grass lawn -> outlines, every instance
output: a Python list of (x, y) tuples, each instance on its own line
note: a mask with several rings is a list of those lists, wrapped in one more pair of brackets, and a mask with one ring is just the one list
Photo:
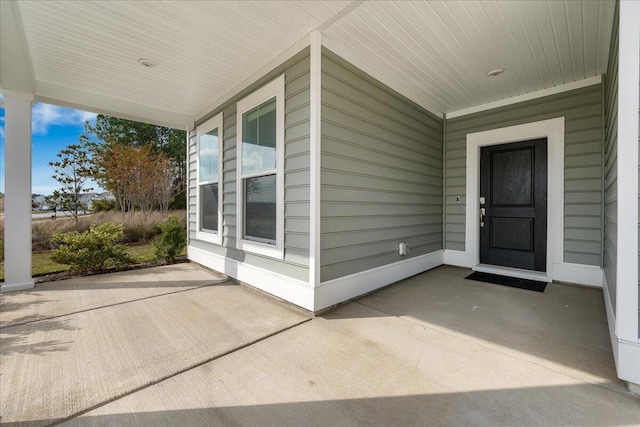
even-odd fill
[[(53, 262), (50, 258), (50, 252), (39, 252), (33, 254), (32, 263), (32, 275), (35, 277), (53, 273), (57, 273), (69, 270), (70, 266)], [(152, 244), (148, 242), (148, 244), (128, 246), (128, 252), (136, 258), (138, 262), (143, 262), (152, 261), (155, 257), (155, 250)], [(4, 263), (0, 263), (0, 279), (4, 281)]]

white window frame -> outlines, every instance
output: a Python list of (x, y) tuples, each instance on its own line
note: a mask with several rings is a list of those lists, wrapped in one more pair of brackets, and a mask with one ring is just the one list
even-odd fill
[[(284, 127), (285, 77), (282, 75), (241, 100), (237, 104), (237, 143), (236, 192), (237, 198), (236, 210), (237, 232), (237, 249), (279, 259), (284, 259)], [(247, 174), (242, 174), (242, 141), (243, 137), (242, 118), (244, 113), (269, 100), (276, 97), (276, 169), (269, 171), (263, 171), (259, 173)], [(275, 173), (276, 177), (276, 244), (265, 243), (253, 240), (244, 239), (245, 207), (243, 180), (250, 177), (269, 175)]]
[[(197, 127), (196, 132), (196, 197), (197, 201), (196, 224), (196, 239), (220, 245), (222, 245), (223, 217), (222, 210), (223, 212), (223, 114), (220, 113)], [(218, 128), (218, 174), (217, 178), (218, 190), (218, 228), (217, 232), (202, 229), (201, 216), (202, 201), (201, 192), (201, 185), (217, 183), (213, 181), (200, 182), (200, 140), (201, 136), (206, 134), (216, 128)]]

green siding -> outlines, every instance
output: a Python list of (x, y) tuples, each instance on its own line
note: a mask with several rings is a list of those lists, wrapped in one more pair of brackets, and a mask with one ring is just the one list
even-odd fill
[[(309, 49), (304, 50), (255, 84), (244, 90), (223, 106), (207, 116), (201, 122), (223, 111), (223, 245), (219, 246), (195, 240), (196, 219), (195, 140), (195, 132), (192, 132), (189, 150), (189, 229), (190, 245), (203, 250), (283, 274), (304, 281), (308, 281), (309, 245), (309, 169), (310, 151), (309, 144), (310, 68)], [(236, 215), (236, 103), (241, 99), (281, 74), (285, 74), (285, 162), (284, 166), (285, 180), (285, 251), (284, 260), (277, 260), (267, 257), (237, 250)]]
[[(564, 262), (592, 265), (601, 265), (602, 195), (602, 85), (598, 84), (589, 87), (447, 120), (446, 125), (445, 181), (446, 207), (445, 248), (453, 250), (465, 251), (466, 134), (565, 116), (565, 187)], [(456, 196), (460, 196), (460, 203), (455, 203)]]
[(411, 257), (442, 250), (442, 120), (388, 88), (327, 50), (323, 48), (322, 69), (321, 243), (321, 280), (326, 281), (389, 264), (407, 258), (398, 255), (398, 242), (407, 242), (411, 247)]
[(616, 309), (616, 286), (617, 280), (616, 276), (617, 262), (617, 131), (618, 57), (618, 21), (619, 15), (618, 4), (616, 7), (607, 71), (605, 78), (605, 94), (604, 99), (605, 109), (605, 154), (604, 158), (605, 194), (604, 203), (605, 225), (604, 258), (604, 272), (608, 287), (609, 295), (614, 313)]

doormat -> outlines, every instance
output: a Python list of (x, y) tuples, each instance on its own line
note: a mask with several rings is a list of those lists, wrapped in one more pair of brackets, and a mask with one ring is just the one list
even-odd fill
[(525, 279), (504, 276), (480, 272), (474, 272), (466, 277), (466, 279), (489, 283), (539, 292), (544, 292), (547, 283), (543, 282)]

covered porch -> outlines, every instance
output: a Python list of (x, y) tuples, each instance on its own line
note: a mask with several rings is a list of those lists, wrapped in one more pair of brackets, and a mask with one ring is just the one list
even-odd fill
[[(640, 357), (638, 261), (638, 64), (639, 5), (637, 1), (429, 2), (340, 1), (308, 2), (46, 2), (10, 0), (0, 3), (1, 36), (0, 80), (6, 119), (6, 279), (1, 292), (32, 289), (30, 232), (31, 103), (39, 101), (187, 130), (190, 161), (189, 258), (314, 312), (443, 264), (486, 270), (479, 258), (478, 150), (483, 145), (542, 137), (550, 141), (548, 225), (544, 268), (536, 278), (601, 287), (618, 378), (640, 384)], [(279, 160), (276, 250), (243, 250), (242, 176), (238, 172), (238, 103), (279, 78), (284, 106), (279, 122), (284, 135)], [(197, 156), (199, 129), (212, 121), (226, 137), (220, 139), (220, 228), (214, 238), (200, 238)], [(380, 214), (363, 222), (374, 203)], [(413, 251), (398, 252), (398, 245), (409, 241)], [(561, 328), (574, 332), (580, 323), (570, 322)], [(419, 171), (412, 162), (419, 155), (424, 167)], [(345, 186), (344, 175), (357, 176)], [(340, 127), (340, 135), (328, 131)]]
[(640, 403), (617, 378), (601, 290), (553, 283), (542, 293), (464, 280), (470, 270), (446, 265), (413, 277), (314, 318), (296, 308), (221, 276), (187, 264), (178, 265), (41, 284), (37, 289), (1, 295), (0, 410), (2, 422), (12, 425), (257, 425), (517, 425), (634, 425), (640, 423)]

